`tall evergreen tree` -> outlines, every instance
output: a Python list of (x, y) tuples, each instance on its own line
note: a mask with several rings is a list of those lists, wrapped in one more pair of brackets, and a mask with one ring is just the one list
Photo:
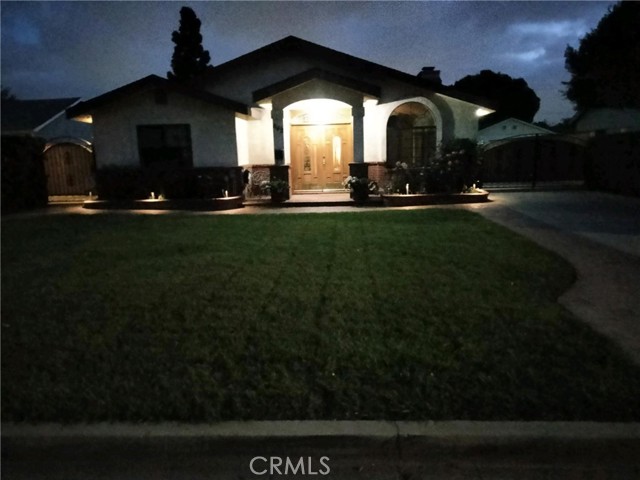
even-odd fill
[(200, 33), (201, 22), (191, 8), (187, 7), (182, 7), (180, 11), (180, 23), (179, 30), (172, 33), (172, 40), (175, 45), (171, 63), (172, 70), (167, 75), (170, 80), (187, 81), (199, 76), (205, 72), (210, 61), (210, 53), (202, 48), (202, 36)]
[(568, 46), (565, 51), (565, 65), (572, 78), (566, 83), (565, 95), (580, 110), (592, 107), (631, 107), (640, 108), (640, 3), (629, 1), (622, 1), (612, 7), (600, 21), (595, 29), (582, 38), (577, 49)]

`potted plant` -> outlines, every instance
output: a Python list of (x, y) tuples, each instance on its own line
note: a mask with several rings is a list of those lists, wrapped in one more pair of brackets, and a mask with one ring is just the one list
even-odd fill
[(343, 183), (343, 187), (351, 189), (353, 200), (357, 203), (365, 203), (370, 193), (373, 194), (377, 193), (378, 187), (377, 183), (365, 177), (348, 176)]
[(277, 178), (272, 178), (267, 184), (266, 186), (270, 193), (272, 202), (277, 203), (281, 203), (288, 199), (289, 188), (290, 188), (289, 184), (287, 181)]

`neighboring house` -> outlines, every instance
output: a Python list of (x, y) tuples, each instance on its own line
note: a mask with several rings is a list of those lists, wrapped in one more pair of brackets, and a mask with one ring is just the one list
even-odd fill
[(640, 131), (640, 110), (628, 108), (592, 108), (579, 113), (572, 118), (571, 124), (575, 133), (587, 136), (593, 136), (600, 133), (609, 134), (614, 134)]
[(476, 139), (479, 116), (492, 112), (485, 103), (442, 86), (433, 75), (411, 75), (294, 37), (286, 38), (213, 68), (195, 85), (183, 85), (152, 75), (77, 105), (68, 110), (68, 117), (93, 123), (98, 168), (114, 165), (148, 168), (161, 164), (224, 171), (235, 179), (243, 168), (262, 173), (270, 166), (280, 165), (285, 169), (294, 191), (322, 191), (341, 187), (343, 179), (351, 173), (376, 177), (390, 164), (400, 161), (419, 165), (435, 155), (437, 144), (455, 138)]
[(570, 121), (574, 131), (574, 135), (589, 142), (590, 159), (586, 174), (586, 182), (588, 187), (632, 195), (640, 196), (640, 110), (629, 108), (592, 108), (579, 113)]
[(508, 138), (538, 135), (554, 135), (553, 131), (532, 124), (515, 118), (509, 118), (488, 127), (479, 130), (478, 135), (478, 144), (484, 144), (498, 140), (503, 140)]
[(584, 177), (585, 150), (583, 141), (570, 135), (559, 135), (552, 131), (514, 118), (510, 118), (478, 131), (478, 143), (481, 147), (483, 168), (482, 177), (483, 184), (502, 183), (525, 183), (530, 185), (538, 182), (581, 181)]
[(2, 102), (2, 135), (32, 136), (42, 138), (47, 141), (44, 152), (44, 166), (47, 177), (47, 188), (50, 196), (61, 195), (85, 195), (96, 187), (93, 174), (94, 166), (91, 143), (92, 137), (92, 126), (67, 119), (65, 110), (79, 103), (80, 98), (61, 98), (59, 99), (29, 100), (6, 100)]

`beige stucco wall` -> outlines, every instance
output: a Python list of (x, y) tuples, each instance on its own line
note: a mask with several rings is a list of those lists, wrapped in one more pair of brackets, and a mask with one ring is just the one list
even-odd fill
[(273, 123), (270, 116), (270, 112), (261, 108), (251, 108), (251, 116), (241, 115), (237, 114), (235, 123), (236, 129), (236, 139), (238, 155), (238, 165), (241, 166), (256, 164), (270, 164), (274, 163), (274, 152), (272, 129), (273, 131)]
[(145, 91), (112, 103), (93, 112), (94, 144), (97, 166), (116, 165), (139, 166), (139, 159), (137, 137), (137, 125), (190, 124), (193, 162), (194, 167), (221, 166), (237, 166), (238, 151), (237, 149), (235, 112), (195, 99), (174, 93), (168, 93), (168, 103), (164, 105), (156, 104), (153, 91)]

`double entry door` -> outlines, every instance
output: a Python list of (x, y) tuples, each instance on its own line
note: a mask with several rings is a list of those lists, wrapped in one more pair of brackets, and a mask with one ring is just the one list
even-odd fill
[(349, 164), (352, 160), (353, 153), (352, 138), (352, 128), (350, 124), (335, 124), (331, 125), (295, 125), (291, 127), (291, 168), (294, 191), (321, 191), (339, 189), (343, 189), (342, 182), (349, 174)]

